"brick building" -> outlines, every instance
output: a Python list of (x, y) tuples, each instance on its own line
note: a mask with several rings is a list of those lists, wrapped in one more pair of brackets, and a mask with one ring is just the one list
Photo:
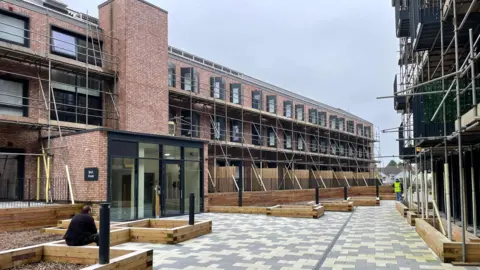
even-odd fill
[(168, 45), (168, 12), (143, 0), (111, 0), (99, 5), (99, 19), (77, 12), (54, 0), (7, 0), (0, 3), (0, 200), (57, 200), (91, 202), (108, 201), (112, 202), (112, 219), (124, 220), (153, 216), (182, 214), (189, 205), (188, 194), (196, 193), (196, 211), (208, 209), (208, 192), (264, 191), (268, 190), (373, 184), (373, 127), (371, 123), (349, 113), (253, 78), (242, 73)]

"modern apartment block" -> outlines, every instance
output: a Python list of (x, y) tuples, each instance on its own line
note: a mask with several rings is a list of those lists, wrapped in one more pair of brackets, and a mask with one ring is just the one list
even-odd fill
[(99, 6), (99, 19), (71, 10), (62, 3), (52, 0), (7, 0), (0, 3), (0, 200), (63, 200), (89, 202), (108, 201), (112, 203), (112, 219), (122, 220), (183, 214), (188, 209), (190, 193), (195, 193), (195, 209), (202, 212), (208, 210), (208, 192), (259, 191), (339, 186), (374, 185), (373, 124), (352, 114), (267, 83), (203, 58), (168, 45), (168, 12), (143, 0), (109, 0)]

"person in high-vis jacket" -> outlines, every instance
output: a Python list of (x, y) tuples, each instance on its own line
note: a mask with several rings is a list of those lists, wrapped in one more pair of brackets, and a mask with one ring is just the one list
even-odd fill
[(400, 182), (399, 179), (395, 179), (397, 180), (394, 183), (394, 191), (396, 194), (396, 199), (397, 201), (401, 201), (402, 199), (402, 187)]

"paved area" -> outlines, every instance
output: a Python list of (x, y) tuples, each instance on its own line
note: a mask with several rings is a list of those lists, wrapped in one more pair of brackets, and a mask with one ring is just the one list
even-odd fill
[(354, 213), (337, 213), (327, 212), (321, 219), (308, 219), (269, 217), (261, 215), (221, 214), (208, 213), (197, 215), (196, 219), (213, 219), (213, 233), (175, 245), (128, 243), (120, 246), (150, 248), (154, 250), (154, 269), (403, 269), (478, 269), (474, 268), (453, 267), (449, 264), (442, 264), (416, 233), (402, 218), (395, 209), (393, 201), (383, 201), (381, 207), (358, 207)]

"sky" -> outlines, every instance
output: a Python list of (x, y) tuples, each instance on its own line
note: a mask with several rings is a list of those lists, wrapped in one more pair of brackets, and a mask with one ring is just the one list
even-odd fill
[[(394, 10), (390, 1), (380, 0), (357, 1), (351, 0), (322, 1), (316, 0), (151, 0), (149, 2), (167, 10), (169, 14), (169, 45), (173, 46), (262, 80), (335, 107), (341, 108), (373, 123), (379, 130), (400, 126), (400, 116), (395, 113), (392, 99), (376, 100), (377, 96), (393, 95), (393, 78), (398, 69), (397, 62), (398, 41), (395, 35)], [(71, 9), (98, 17), (98, 5), (104, 0), (63, 0)], [(380, 148), (382, 156), (398, 155), (397, 133), (380, 134)], [(385, 165), (392, 158), (383, 158)]]

